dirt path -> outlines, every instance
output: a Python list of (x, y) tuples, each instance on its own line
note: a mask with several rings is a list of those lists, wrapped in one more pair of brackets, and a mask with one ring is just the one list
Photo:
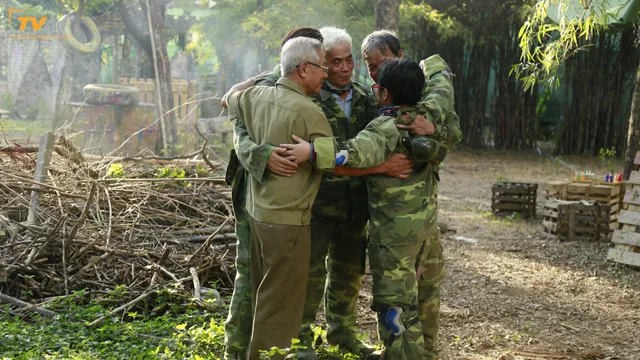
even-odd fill
[[(506, 360), (537, 359), (640, 359), (640, 270), (604, 261), (609, 243), (562, 242), (543, 234), (540, 215), (533, 221), (493, 217), (490, 212), (491, 185), (497, 181), (518, 181), (543, 183), (547, 181), (565, 179), (573, 175), (569, 170), (542, 157), (522, 153), (512, 154), (472, 152), (461, 150), (449, 157), (441, 174), (439, 217), (454, 229), (442, 236), (448, 275), (443, 283), (440, 346), (443, 360), (502, 359)], [(362, 319), (365, 328), (373, 328), (374, 313), (366, 310), (371, 296), (365, 292), (361, 297)], [(600, 173), (597, 159), (565, 158), (568, 163)], [(457, 235), (479, 240), (476, 244), (454, 240)], [(543, 190), (538, 190), (538, 215), (543, 203)]]

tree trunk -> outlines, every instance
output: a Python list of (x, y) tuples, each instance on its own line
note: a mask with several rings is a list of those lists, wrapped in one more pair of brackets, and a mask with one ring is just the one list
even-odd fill
[(163, 6), (156, 1), (149, 1), (150, 7), (151, 21), (153, 29), (153, 35), (155, 35), (155, 46), (157, 62), (157, 76), (160, 81), (160, 93), (164, 114), (165, 124), (167, 131), (167, 143), (176, 145), (178, 142), (173, 98), (170, 62), (167, 50), (167, 42), (164, 31), (165, 17)]
[[(155, 37), (155, 56), (157, 60), (158, 73), (156, 75), (160, 82), (160, 96), (162, 104), (165, 121), (165, 125), (167, 132), (167, 144), (177, 144), (177, 130), (176, 128), (174, 107), (172, 91), (172, 82), (170, 64), (166, 47), (167, 43), (163, 29), (164, 27), (165, 15), (163, 9), (166, 1), (154, 1), (149, 1), (150, 5), (151, 22)], [(132, 19), (126, 6), (121, 0), (115, 2), (121, 17), (125, 26), (131, 35), (145, 51), (153, 66), (154, 53), (150, 34), (145, 34), (149, 31), (141, 31)], [(143, 0), (141, 3), (143, 10), (145, 20), (148, 20), (146, 8)], [(148, 24), (143, 28), (148, 29)]]
[(638, 116), (640, 112), (640, 65), (636, 72), (635, 84), (629, 122), (625, 158), (624, 172), (623, 176), (625, 180), (628, 180), (633, 169), (633, 166), (636, 153), (638, 150), (638, 134), (640, 131), (640, 123), (638, 120)]
[(54, 111), (53, 130), (54, 132), (67, 121), (72, 120), (64, 118), (67, 115), (65, 102), (69, 100), (71, 81), (71, 72), (73, 57), (69, 52), (65, 51), (62, 72), (60, 80), (59, 87), (56, 97), (55, 109)]
[(376, 29), (385, 29), (390, 30), (396, 32), (399, 30), (399, 8), (400, 0), (377, 0), (376, 5)]

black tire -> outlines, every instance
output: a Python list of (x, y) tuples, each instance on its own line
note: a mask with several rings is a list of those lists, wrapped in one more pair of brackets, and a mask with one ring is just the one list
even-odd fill
[(118, 105), (127, 106), (139, 104), (139, 96), (140, 90), (134, 87), (112, 84), (89, 84), (84, 87), (83, 91), (87, 103), (95, 105)]

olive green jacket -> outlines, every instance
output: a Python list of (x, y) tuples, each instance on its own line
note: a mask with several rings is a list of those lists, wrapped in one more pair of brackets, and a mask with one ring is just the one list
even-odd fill
[[(281, 78), (274, 87), (264, 87), (260, 86), (233, 93), (227, 99), (230, 116), (241, 119), (249, 135), (258, 146), (269, 144), (289, 143), (292, 133), (308, 141), (312, 141), (319, 137), (332, 137), (332, 132), (322, 111), (306, 95), (301, 86), (286, 78)], [(251, 176), (248, 180), (246, 211), (257, 221), (268, 223), (294, 225), (310, 225), (311, 209), (319, 188), (322, 174), (309, 164), (301, 164), (292, 177), (272, 176), (266, 182)]]

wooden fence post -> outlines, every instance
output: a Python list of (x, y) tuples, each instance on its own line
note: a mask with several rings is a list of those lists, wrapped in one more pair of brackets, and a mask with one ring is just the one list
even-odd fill
[[(40, 137), (40, 141), (39, 150), (37, 156), (35, 173), (34, 177), (34, 181), (41, 183), (45, 182), (55, 140), (55, 135), (49, 132)], [(37, 185), (33, 185), (34, 189), (31, 194), (30, 207), (27, 222), (30, 224), (36, 224), (36, 212), (38, 209), (39, 191), (36, 190), (40, 187)]]

